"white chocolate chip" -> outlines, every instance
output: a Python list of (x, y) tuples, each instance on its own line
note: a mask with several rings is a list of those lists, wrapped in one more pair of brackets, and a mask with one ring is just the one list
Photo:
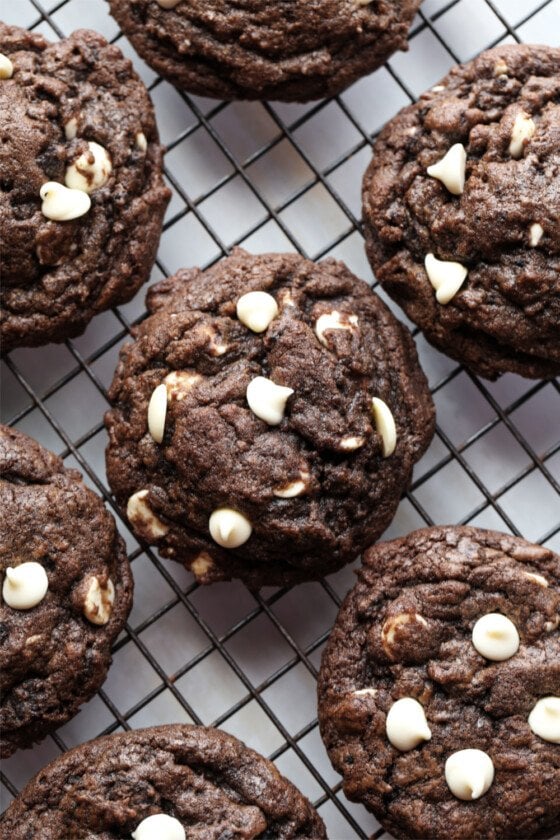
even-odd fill
[(221, 508), (214, 511), (211, 515), (209, 521), (209, 527), (210, 533), (215, 542), (225, 548), (235, 548), (245, 543), (251, 535), (252, 531), (252, 526), (248, 519), (237, 511), (230, 508)]
[(289, 307), (295, 307), (295, 302), (292, 293), (290, 289), (280, 289), (277, 294), (277, 301), (279, 305), (282, 310)]
[(205, 325), (201, 328), (203, 333), (208, 336), (208, 351), (211, 356), (216, 357), (225, 354), (229, 348), (228, 345), (224, 344), (219, 341), (215, 331), (210, 325)]
[(390, 616), (384, 623), (381, 630), (382, 642), (383, 647), (388, 656), (393, 657), (393, 646), (395, 642), (395, 636), (399, 627), (408, 624), (418, 623), (428, 627), (428, 622), (419, 613), (402, 613), (395, 616)]
[(147, 151), (148, 145), (147, 138), (143, 132), (136, 133), (135, 141), (135, 145), (138, 150), (145, 153)]
[(370, 696), (375, 697), (378, 693), (377, 689), (369, 688), (362, 689), (353, 691), (354, 696)]
[(246, 398), (252, 412), (258, 417), (270, 425), (277, 425), (283, 420), (287, 399), (294, 393), (293, 389), (278, 385), (271, 380), (258, 375), (248, 384), (246, 391)]
[(365, 444), (366, 439), (362, 436), (347, 436), (349, 437), (342, 438), (339, 443), (339, 448), (344, 451), (353, 451), (361, 447)]
[(497, 76), (507, 75), (509, 69), (507, 63), (502, 59), (498, 59), (494, 66), (494, 74), (497, 78)]
[(240, 297), (237, 303), (236, 310), (238, 319), (251, 330), (256, 333), (261, 333), (265, 331), (278, 314), (278, 306), (273, 296), (263, 291), (254, 291), (245, 294)]
[(353, 331), (357, 326), (359, 318), (355, 315), (349, 315), (336, 310), (322, 315), (317, 319), (315, 325), (315, 332), (319, 340), (324, 346), (328, 347), (329, 343), (325, 333), (331, 330), (346, 330)]
[(293, 498), (302, 494), (307, 489), (307, 481), (309, 478), (309, 473), (305, 472), (300, 473), (301, 478), (291, 482), (281, 487), (272, 489), (273, 495), (280, 498)]
[(545, 631), (548, 632), (552, 632), (559, 626), (560, 622), (560, 616), (557, 616), (555, 620), (545, 622), (544, 627)]
[(127, 517), (129, 521), (138, 531), (143, 536), (150, 540), (155, 540), (165, 535), (170, 528), (156, 516), (149, 506), (146, 500), (148, 493), (148, 489), (144, 489), (137, 492), (130, 497), (127, 504)]
[(13, 73), (13, 65), (10, 59), (5, 55), (0, 53), (0, 79), (4, 80), (12, 77)]
[(67, 140), (72, 140), (76, 138), (77, 134), (77, 118), (72, 116), (64, 126), (65, 136)]
[(443, 85), (436, 85), (431, 88), (432, 93), (433, 92), (439, 92), (444, 90), (447, 88)]
[(89, 150), (81, 155), (66, 169), (65, 178), (66, 187), (76, 190), (81, 190), (86, 193), (90, 193), (104, 186), (109, 179), (112, 169), (111, 159), (105, 148), (97, 143), (90, 141), (88, 144)]
[(215, 342), (213, 339), (210, 343), (209, 349), (210, 355), (215, 357), (220, 356), (225, 354), (229, 348), (229, 346), (225, 344)]
[(516, 627), (510, 619), (499, 613), (490, 613), (478, 619), (473, 628), (472, 635), (472, 643), (476, 650), (484, 657), (493, 661), (503, 661), (512, 657), (517, 651), (519, 647), (519, 635)]
[(66, 221), (75, 219), (84, 215), (89, 211), (91, 204), (90, 196), (81, 190), (70, 189), (57, 182), (47, 182), (40, 188), (40, 196), (42, 200), (41, 211), (46, 218), (56, 221)]
[(166, 383), (164, 382), (156, 387), (152, 394), (149, 402), (147, 415), (149, 432), (153, 439), (157, 443), (161, 443), (164, 435), (167, 407), (167, 402), (168, 396)]
[(382, 440), (382, 452), (384, 457), (388, 457), (395, 451), (397, 438), (396, 427), (393, 415), (389, 408), (384, 401), (375, 397), (372, 400), (372, 411), (376, 429)]
[(193, 387), (202, 377), (197, 373), (186, 371), (174, 371), (167, 375), (164, 380), (167, 391), (168, 401), (181, 401)]
[(530, 247), (537, 247), (544, 233), (544, 229), (542, 227), (539, 223), (535, 223), (530, 226), (529, 232), (530, 236)]
[(457, 262), (451, 261), (442, 261), (436, 258), (434, 254), (430, 253), (425, 257), (425, 269), (430, 282), (436, 293), (436, 298), (439, 303), (445, 305), (453, 298), (460, 288), (464, 281), (468, 272), (467, 268)]
[(511, 135), (511, 141), (509, 147), (509, 152), (512, 158), (517, 159), (521, 158), (523, 153), (524, 147), (533, 136), (535, 132), (536, 128), (535, 124), (531, 117), (525, 112), (521, 111), (516, 115)]
[(543, 587), (548, 587), (548, 581), (542, 576), (538, 574), (526, 572), (525, 571), (524, 576), (532, 580), (539, 585)]
[(550, 696), (539, 699), (529, 715), (528, 722), (530, 727), (534, 734), (546, 741), (553, 743), (560, 744), (560, 697), (553, 696)]
[(105, 625), (110, 619), (115, 597), (115, 590), (111, 579), (108, 579), (106, 586), (102, 587), (97, 577), (93, 577), (88, 587), (83, 608), (83, 612), (86, 618), (92, 623), (98, 625)]
[(291, 498), (296, 497), (302, 493), (306, 486), (304, 482), (300, 480), (289, 483), (281, 488), (277, 488), (272, 491), (274, 495), (280, 498)]
[(494, 767), (491, 758), (484, 752), (478, 749), (464, 749), (450, 755), (445, 764), (445, 775), (446, 781), (451, 791), (458, 799), (471, 801), (479, 798), (487, 792), (494, 780)]
[(30, 561), (22, 563), (15, 567), (7, 567), (2, 590), (2, 596), (6, 604), (13, 609), (26, 610), (34, 607), (44, 599), (48, 589), (48, 578), (45, 570), (39, 562)]
[(190, 569), (197, 578), (201, 577), (209, 571), (213, 567), (214, 563), (213, 558), (206, 552), (202, 552), (191, 562)]
[(415, 699), (408, 697), (397, 700), (389, 709), (386, 720), (386, 731), (387, 737), (391, 744), (401, 751), (408, 751), (414, 748), (423, 741), (431, 739), (432, 734), (427, 722), (423, 706)]
[(467, 157), (465, 147), (460, 143), (455, 143), (448, 151), (442, 159), (427, 168), (428, 175), (441, 181), (450, 193), (457, 195), (462, 194), (464, 189), (466, 162)]
[(178, 5), (178, 3), (182, 0), (156, 0), (156, 1), (160, 6), (162, 8), (168, 10), (166, 9), (171, 9)]
[(30, 636), (26, 639), (25, 644), (26, 647), (30, 647), (35, 645), (44, 638), (42, 634), (35, 634)]
[[(186, 840), (186, 835), (185, 830), (179, 821), (175, 818), (165, 814), (154, 814), (144, 819), (132, 834), (133, 840)], [(164, 0), (158, 0), (159, 3)]]

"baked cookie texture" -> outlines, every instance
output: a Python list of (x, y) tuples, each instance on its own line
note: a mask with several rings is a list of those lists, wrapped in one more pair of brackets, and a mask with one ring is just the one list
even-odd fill
[(454, 68), (444, 80), (398, 114), (381, 132), (363, 183), (363, 215), (368, 256), (378, 279), (435, 347), (490, 380), (509, 370), (532, 378), (549, 378), (560, 374), (560, 49), (543, 46), (511, 45), (488, 50), (469, 63)]
[[(413, 465), (426, 448), (434, 432), (434, 406), (409, 333), (364, 282), (357, 279), (342, 263), (329, 259), (316, 264), (294, 254), (251, 255), (239, 249), (206, 271), (184, 269), (150, 289), (147, 302), (151, 316), (134, 331), (135, 342), (124, 346), (110, 392), (113, 407), (105, 417), (108, 430), (107, 472), (112, 490), (137, 534), (156, 546), (161, 554), (186, 564), (203, 584), (238, 576), (254, 588), (269, 584), (283, 585), (323, 576), (353, 559), (387, 527), (410, 480)], [(248, 293), (259, 291), (256, 317), (267, 316), (261, 333), (249, 327), (251, 313), (240, 311)], [(161, 397), (159, 425), (148, 417)], [(373, 415), (372, 397), (380, 403), (381, 421)], [(390, 423), (395, 425), (396, 439), (389, 453)]]
[(310, 0), (304, 3), (293, 0), (278, 3), (244, 0), (234, 3), (229, 0), (178, 0), (177, 4), (165, 0), (110, 0), (111, 12), (142, 58), (164, 77), (181, 89), (197, 94), (224, 99), (265, 99), (291, 101), (306, 101), (336, 94), (360, 77), (373, 71), (398, 49), (406, 49), (408, 30), (421, 0)]
[[(395, 837), (446, 840), (549, 837), (560, 829), (560, 558), (547, 549), (504, 534), (467, 527), (434, 527), (410, 533), (407, 537), (375, 546), (366, 552), (356, 585), (343, 603), (323, 657), (318, 686), (320, 730), (334, 767), (343, 775), (345, 795), (364, 804)], [(455, 751), (482, 750), (493, 763), (494, 777), (486, 791), (469, 791), (464, 801), (453, 794), (446, 780), (446, 761)], [(485, 649), (472, 630), (477, 623), (496, 613), (507, 631), (492, 629)], [(415, 743), (395, 747), (390, 739), (405, 736), (424, 714), (430, 734), (417, 726)], [(396, 701), (405, 698), (416, 702), (400, 721)], [(459, 756), (459, 770), (469, 766), (469, 757)], [(542, 722), (542, 700), (552, 704)], [(492, 644), (496, 642), (503, 658), (500, 662)]]
[(123, 541), (118, 534), (113, 517), (106, 510), (101, 500), (85, 486), (78, 471), (65, 469), (62, 460), (22, 433), (0, 425), (0, 563), (2, 596), (0, 604), (0, 755), (4, 757), (39, 740), (70, 719), (104, 682), (111, 660), (111, 645), (123, 628), (131, 608), (133, 583)]
[[(186, 836), (208, 840), (268, 837), (283, 840), (302, 838), (326, 838), (324, 824), (312, 805), (287, 779), (280, 775), (272, 763), (232, 736), (219, 730), (189, 725), (167, 725), (103, 737), (82, 745), (59, 757), (36, 775), (9, 807), (0, 820), (0, 829), (4, 836), (19, 840), (39, 835), (46, 840), (61, 840), (65, 838), (129, 838), (141, 822), (152, 815), (164, 813), (173, 818), (186, 830)], [(153, 833), (142, 837), (164, 836)]]
[(2, 259), (1, 332), (3, 353), (19, 346), (36, 346), (80, 334), (95, 314), (131, 299), (140, 286), (148, 279), (156, 253), (164, 213), (170, 194), (162, 179), (162, 150), (158, 138), (153, 109), (145, 87), (119, 49), (94, 32), (81, 29), (58, 43), (50, 44), (40, 35), (0, 23), (0, 51), (11, 61), (11, 76), (0, 79), (0, 219)]

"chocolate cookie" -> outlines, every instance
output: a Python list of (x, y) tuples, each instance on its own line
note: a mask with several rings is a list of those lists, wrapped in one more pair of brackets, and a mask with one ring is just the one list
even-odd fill
[(488, 50), (470, 63), (454, 68), (446, 78), (392, 120), (380, 134), (363, 185), (363, 213), (368, 256), (379, 280), (412, 320), (420, 326), (431, 343), (478, 374), (493, 380), (507, 370), (538, 379), (560, 375), (560, 49), (543, 46), (511, 45)]
[(139, 840), (182, 840), (186, 838), (242, 840), (259, 837), (280, 840), (291, 838), (326, 838), (324, 823), (309, 802), (288, 780), (280, 775), (272, 763), (229, 734), (215, 729), (186, 725), (167, 725), (108, 736), (82, 745), (59, 757), (35, 776), (8, 809), (0, 821), (2, 835), (17, 840), (39, 836), (45, 840), (132, 838)]
[(149, 275), (156, 254), (163, 216), (170, 194), (162, 179), (162, 156), (152, 106), (145, 87), (119, 49), (94, 32), (80, 30), (57, 44), (50, 44), (40, 35), (0, 23), (0, 51), (3, 55), (0, 72), (0, 218), (2, 265), (2, 280), (0, 324), (3, 352), (18, 346), (35, 346), (81, 334), (94, 314), (130, 300)]
[(320, 730), (334, 766), (343, 775), (345, 795), (364, 804), (395, 837), (434, 840), (489, 840), (553, 836), (560, 826), (560, 558), (547, 549), (504, 534), (467, 527), (434, 527), (410, 533), (407, 537), (373, 547), (365, 553), (357, 583), (342, 606), (323, 657), (318, 687)]
[(197, 94), (224, 99), (264, 99), (306, 101), (336, 94), (360, 77), (376, 69), (397, 49), (407, 49), (407, 33), (421, 0), (309, 0), (303, 3), (298, 0), (285, 0), (281, 3), (220, 0), (110, 0), (112, 13), (143, 59), (177, 87)]
[(251, 255), (240, 249), (208, 270), (182, 270), (151, 289), (147, 301), (151, 316), (134, 332), (135, 344), (125, 345), (109, 395), (115, 408), (105, 416), (110, 439), (107, 455), (107, 474), (112, 488), (136, 533), (157, 547), (161, 554), (186, 564), (202, 583), (239, 576), (253, 588), (319, 578), (353, 559), (387, 527), (410, 480), (412, 468), (432, 438), (434, 426), (433, 404), (410, 335), (366, 284), (353, 276), (343, 263), (328, 259), (316, 264), (294, 254)]
[(117, 533), (114, 520), (98, 497), (85, 486), (78, 471), (65, 469), (59, 458), (22, 433), (0, 425), (0, 561), (2, 596), (0, 607), (0, 755), (7, 757), (19, 747), (28, 747), (71, 718), (104, 682), (111, 660), (111, 645), (125, 624), (132, 602), (132, 578), (123, 541)]

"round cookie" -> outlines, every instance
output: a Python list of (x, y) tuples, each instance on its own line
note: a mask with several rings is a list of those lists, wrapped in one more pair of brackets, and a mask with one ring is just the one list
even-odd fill
[(480, 375), (493, 380), (507, 370), (535, 379), (560, 375), (560, 49), (543, 46), (511, 45), (489, 50), (467, 64), (455, 67), (444, 80), (422, 96), (418, 102), (402, 110), (381, 132), (363, 183), (363, 215), (368, 256), (379, 280), (434, 346)]
[(156, 545), (161, 554), (186, 564), (203, 584), (238, 576), (253, 588), (319, 578), (353, 559), (387, 527), (410, 480), (412, 468), (433, 437), (434, 407), (409, 333), (365, 283), (353, 276), (343, 263), (328, 259), (316, 264), (294, 254), (251, 255), (237, 248), (232, 255), (205, 271), (184, 269), (151, 289), (147, 298), (151, 316), (134, 331), (135, 342), (124, 346), (110, 393), (113, 409), (105, 415), (110, 441), (107, 453), (107, 476), (118, 501), (138, 535)]
[(320, 730), (334, 767), (343, 775), (345, 795), (364, 804), (395, 837), (446, 840), (551, 837), (560, 826), (560, 558), (547, 549), (514, 537), (473, 527), (431, 527), (367, 550), (357, 583), (343, 603), (322, 659), (318, 688)]
[(145, 87), (119, 49), (94, 32), (80, 30), (58, 43), (50, 44), (40, 35), (0, 23), (0, 52), (5, 56), (0, 81), (0, 120), (2, 132), (0, 151), (0, 215), (2, 262), (2, 280), (0, 324), (3, 353), (19, 346), (35, 346), (81, 334), (94, 315), (129, 300), (148, 278), (155, 258), (164, 213), (170, 194), (162, 179), (162, 158), (152, 105)]
[(18, 748), (28, 747), (70, 719), (104, 682), (111, 660), (111, 646), (125, 624), (132, 602), (132, 577), (123, 541), (117, 533), (115, 522), (98, 497), (85, 486), (78, 471), (65, 469), (62, 460), (22, 433), (0, 425), (0, 590), (0, 672), (1, 676), (0, 755), (6, 758)]
[[(133, 837), (137, 840), (184, 840), (185, 836), (207, 840), (267, 837), (283, 840), (302, 838), (326, 838), (324, 823), (310, 803), (287, 779), (280, 775), (272, 763), (229, 734), (216, 729), (187, 725), (166, 725), (104, 737), (84, 744), (59, 757), (35, 776), (9, 807), (0, 820), (0, 829), (4, 836), (17, 840), (39, 835), (45, 840), (87, 837), (91, 840)], [(161, 832), (162, 813), (166, 815), (169, 834)]]
[(282, 3), (219, 0), (109, 0), (112, 13), (143, 59), (161, 75), (179, 88), (197, 94), (224, 99), (264, 99), (290, 101), (307, 101), (337, 94), (360, 77), (374, 71), (397, 49), (406, 49), (408, 30), (421, 0), (314, 0), (302, 3), (297, 0), (286, 0)]

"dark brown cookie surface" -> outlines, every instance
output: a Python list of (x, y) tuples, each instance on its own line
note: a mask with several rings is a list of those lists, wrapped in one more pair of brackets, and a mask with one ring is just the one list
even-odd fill
[(420, 0), (310, 0), (304, 3), (292, 0), (277, 3), (248, 0), (233, 3), (229, 0), (179, 0), (175, 3), (164, 0), (109, 0), (112, 13), (143, 59), (176, 86), (194, 93), (225, 99), (271, 99), (304, 101), (334, 95), (362, 76), (378, 68), (396, 49), (405, 49), (408, 30)]
[[(350, 561), (386, 528), (410, 479), (412, 467), (433, 436), (433, 405), (410, 335), (379, 299), (341, 263), (329, 260), (316, 264), (292, 254), (250, 255), (240, 249), (205, 272), (187, 269), (155, 286), (147, 298), (151, 317), (135, 331), (135, 344), (124, 346), (110, 394), (114, 408), (106, 416), (110, 442), (107, 452), (107, 470), (112, 489), (137, 533), (158, 546), (158, 551), (187, 565), (203, 583), (238, 576), (254, 587), (315, 579)], [(276, 312), (262, 333), (253, 331), (236, 313), (241, 297), (258, 290)], [(396, 443), (387, 451), (391, 430), (384, 430), (372, 412), (372, 398), (381, 402), (396, 428)], [(147, 411), (162, 396), (159, 443), (150, 431)]]
[(0, 610), (1, 754), (6, 757), (19, 747), (27, 747), (70, 719), (103, 683), (111, 660), (111, 644), (123, 628), (132, 604), (132, 578), (123, 541), (117, 533), (115, 523), (99, 498), (85, 486), (79, 472), (65, 469), (60, 459), (20, 432), (0, 425), (0, 559), (2, 596)]
[[(22, 345), (34, 346), (80, 334), (95, 314), (129, 300), (147, 279), (154, 260), (169, 193), (162, 180), (162, 157), (151, 103), (145, 87), (119, 49), (94, 32), (80, 30), (59, 43), (49, 44), (42, 36), (0, 23), (0, 51), (12, 62), (12, 76), (0, 80), (0, 219), (2, 262), (1, 323), (3, 352)], [(43, 185), (52, 183), (47, 201), (42, 200)], [(72, 193), (61, 189), (71, 184)]]
[[(464, 527), (433, 527), (367, 550), (357, 584), (344, 602), (323, 657), (319, 682), (319, 718), (322, 735), (335, 768), (343, 774), (345, 794), (367, 806), (395, 837), (446, 840), (551, 837), (560, 827), (560, 558), (547, 549), (499, 533)], [(446, 760), (461, 750), (479, 750), (488, 757), (475, 756), (473, 777), (469, 756), (459, 755), (459, 780), (482, 782), (488, 759), (493, 763), (493, 781), (487, 776), (482, 790), (468, 789), (464, 801), (452, 792), (446, 773)], [(415, 730), (422, 733), (421, 715), (430, 730), (397, 747), (394, 742)], [(404, 697), (417, 705), (401, 712)], [(495, 629), (495, 613), (506, 630)], [(541, 705), (545, 697), (551, 705), (548, 711)]]
[[(480, 375), (493, 379), (507, 370), (538, 379), (560, 374), (560, 49), (542, 46), (513, 45), (494, 48), (467, 64), (454, 68), (443, 81), (388, 123), (378, 139), (363, 184), (363, 208), (368, 256), (379, 280), (412, 320), (421, 327), (430, 342)], [(426, 170), (442, 160), (453, 149), (446, 161), (447, 184)]]
[[(100, 738), (78, 747), (54, 761), (34, 778), (11, 805), (0, 821), (0, 831), (16, 840), (37, 836), (50, 840), (65, 840), (69, 837), (95, 840), (130, 837), (145, 819), (156, 814), (166, 814), (182, 826), (188, 838), (202, 840), (272, 838), (276, 840), (326, 837), (323, 822), (306, 798), (264, 758), (227, 733), (214, 729), (185, 725), (168, 725)], [(156, 833), (142, 835), (142, 840), (162, 837)]]

